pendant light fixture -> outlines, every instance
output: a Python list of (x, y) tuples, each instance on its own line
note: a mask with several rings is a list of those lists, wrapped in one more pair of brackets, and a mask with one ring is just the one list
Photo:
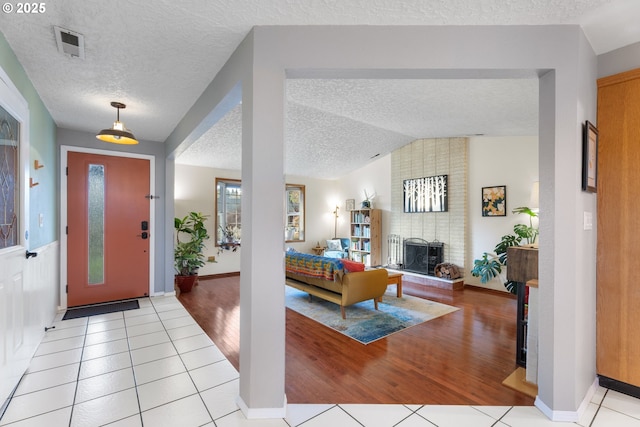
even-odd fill
[(119, 118), (119, 110), (127, 108), (125, 104), (118, 102), (111, 102), (111, 106), (117, 109), (117, 118), (112, 128), (101, 130), (96, 136), (96, 138), (106, 142), (120, 144), (131, 145), (138, 144), (138, 142), (132, 133), (128, 130), (126, 128)]

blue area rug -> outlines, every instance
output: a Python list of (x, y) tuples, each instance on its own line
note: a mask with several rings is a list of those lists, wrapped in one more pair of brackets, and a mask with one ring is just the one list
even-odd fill
[(315, 297), (309, 302), (308, 294), (285, 285), (285, 301), (286, 307), (314, 320), (364, 344), (370, 343), (407, 328), (459, 310), (459, 308), (411, 296), (405, 295), (401, 298), (397, 298), (395, 285), (390, 285), (387, 289), (382, 302), (378, 304), (379, 310), (375, 310), (373, 301), (369, 300), (346, 307), (346, 320), (342, 319), (339, 305)]

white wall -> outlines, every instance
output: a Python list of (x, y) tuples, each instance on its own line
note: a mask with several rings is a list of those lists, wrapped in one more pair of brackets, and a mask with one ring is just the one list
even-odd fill
[(640, 67), (640, 42), (638, 42), (601, 55), (598, 58), (598, 78), (609, 76), (634, 69)]
[[(473, 137), (469, 141), (468, 182), (468, 254), (467, 259), (469, 265), (465, 266), (465, 283), (498, 290), (506, 291), (502, 281), (497, 278), (486, 284), (481, 284), (479, 278), (473, 277), (470, 272), (474, 260), (480, 258), (484, 252), (492, 253), (495, 246), (504, 234), (513, 234), (513, 225), (520, 223), (528, 223), (528, 216), (510, 213), (515, 207), (526, 206), (531, 207), (531, 192), (533, 183), (538, 180), (538, 137)], [(481, 212), (482, 203), (481, 196), (481, 188), (498, 185), (506, 185), (507, 217), (482, 217)], [(504, 279), (506, 281), (506, 269)]]
[[(391, 210), (391, 155), (389, 154), (376, 159), (365, 166), (341, 178), (338, 182), (338, 188), (336, 192), (341, 202), (341, 209), (345, 209), (345, 203), (347, 199), (354, 199), (356, 208), (360, 207), (362, 202), (365, 198), (364, 191), (370, 196), (375, 192), (375, 197), (372, 202), (373, 209), (382, 209), (382, 260), (384, 265), (388, 256), (386, 237), (390, 233)], [(349, 233), (349, 217), (345, 214), (340, 219), (338, 232), (342, 236), (348, 237)]]
[(185, 216), (192, 211), (201, 212), (209, 217), (205, 224), (211, 238), (205, 242), (204, 257), (215, 256), (217, 262), (213, 263), (208, 262), (199, 271), (199, 275), (209, 275), (240, 271), (240, 254), (242, 249), (238, 248), (235, 252), (228, 250), (220, 250), (215, 245), (216, 232), (215, 227), (215, 178), (240, 179), (240, 172), (236, 171), (216, 169), (176, 164), (175, 171), (175, 216), (181, 218)]
[(291, 247), (301, 252), (311, 253), (311, 248), (316, 246), (317, 242), (323, 245), (325, 240), (330, 239), (334, 237), (335, 222), (333, 213), (336, 205), (340, 207), (339, 211), (338, 226), (338, 237), (341, 237), (341, 224), (345, 221), (346, 215), (344, 215), (344, 202), (338, 190), (338, 182), (335, 180), (324, 180), (298, 176), (286, 176), (286, 184), (296, 184), (305, 186), (305, 242), (290, 242), (286, 243), (286, 247)]
[[(292, 247), (298, 251), (310, 253), (318, 241), (322, 244), (324, 240), (332, 238), (334, 233), (334, 217), (332, 213), (337, 203), (340, 207), (338, 235), (347, 235), (339, 233), (347, 231), (348, 227), (341, 228), (348, 218), (344, 211), (344, 198), (338, 189), (338, 181), (332, 180), (321, 180), (297, 176), (287, 176), (286, 183), (304, 185), (306, 198), (305, 205), (305, 242), (286, 243), (287, 247)], [(194, 210), (211, 216), (206, 224), (210, 235), (215, 237), (215, 178), (241, 179), (239, 171), (192, 166), (176, 164), (175, 171), (175, 215), (181, 218)], [(240, 271), (240, 259), (242, 247), (238, 248), (235, 252), (228, 250), (221, 250), (215, 246), (215, 240), (211, 239), (206, 242), (205, 257), (215, 256), (216, 262), (207, 264), (199, 270), (199, 275), (213, 275)]]

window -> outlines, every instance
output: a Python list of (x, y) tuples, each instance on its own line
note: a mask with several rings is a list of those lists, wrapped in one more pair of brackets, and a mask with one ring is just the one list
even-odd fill
[(304, 231), (305, 219), (305, 187), (302, 185), (286, 184), (286, 195), (285, 200), (286, 204), (285, 209), (286, 220), (285, 235), (285, 242), (301, 242), (305, 241)]
[(242, 194), (241, 181), (232, 179), (216, 178), (216, 246), (226, 246), (239, 244), (241, 240), (241, 198)]
[[(242, 189), (240, 180), (216, 178), (216, 246), (228, 248), (237, 246), (241, 241), (241, 209)], [(286, 217), (285, 236), (285, 242), (305, 242), (304, 228), (305, 224), (305, 185), (286, 184), (285, 193), (285, 213)]]

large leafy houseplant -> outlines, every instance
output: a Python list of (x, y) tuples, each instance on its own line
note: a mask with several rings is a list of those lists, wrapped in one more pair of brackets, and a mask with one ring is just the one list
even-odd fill
[(208, 216), (198, 212), (191, 212), (183, 218), (175, 218), (174, 223), (176, 234), (176, 245), (174, 251), (174, 264), (176, 272), (176, 277), (189, 276), (193, 276), (194, 280), (200, 267), (204, 266), (205, 262), (205, 258), (203, 252), (205, 246), (204, 241), (210, 239), (204, 223)]
[(514, 234), (504, 235), (494, 249), (494, 253), (484, 252), (481, 258), (474, 260), (474, 265), (470, 273), (475, 277), (479, 277), (483, 284), (497, 277), (501, 278), (507, 290), (512, 293), (516, 293), (516, 286), (514, 282), (502, 279), (502, 269), (507, 266), (507, 251), (509, 247), (518, 246), (522, 244), (531, 245), (535, 244), (539, 232), (538, 228), (533, 226), (533, 218), (538, 216), (536, 212), (527, 207), (519, 207), (512, 210), (513, 214), (525, 214), (529, 216), (529, 224), (518, 224), (514, 225)]

